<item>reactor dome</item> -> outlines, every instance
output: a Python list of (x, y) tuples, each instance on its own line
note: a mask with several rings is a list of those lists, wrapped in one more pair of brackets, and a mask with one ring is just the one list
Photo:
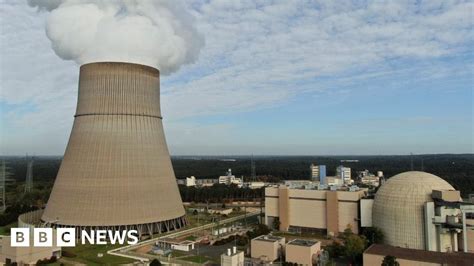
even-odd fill
[(389, 245), (417, 249), (425, 249), (424, 228), (424, 203), (433, 201), (431, 197), (432, 190), (455, 190), (449, 183), (437, 176), (425, 172), (415, 171), (409, 171), (394, 176), (382, 185), (376, 194), (373, 206), (373, 226), (380, 228), (384, 234), (384, 242)]

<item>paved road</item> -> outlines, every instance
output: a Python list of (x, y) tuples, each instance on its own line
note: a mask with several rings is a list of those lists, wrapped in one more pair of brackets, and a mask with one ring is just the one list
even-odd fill
[[(227, 208), (240, 207), (259, 207), (257, 208), (264, 207), (264, 206), (262, 203), (258, 202), (248, 202), (242, 203), (238, 202), (240, 203), (233, 203), (225, 204)], [(221, 207), (222, 205), (222, 203), (208, 203), (210, 204), (204, 203), (192, 203), (185, 204), (187, 203), (183, 204), (188, 207), (211, 207)]]
[[(208, 224), (188, 229), (178, 231), (163, 235), (155, 238), (140, 242), (134, 245), (130, 245), (122, 247), (107, 251), (108, 254), (130, 258), (143, 261), (148, 261), (148, 258), (139, 256), (140, 255), (136, 255), (124, 254), (133, 249), (136, 249), (142, 246), (152, 244), (158, 240), (164, 238), (175, 238), (180, 236), (189, 234), (211, 228), (216, 225), (213, 222)], [(219, 224), (224, 224), (229, 223), (240, 220), (246, 218), (256, 216), (260, 214), (260, 210), (230, 218), (220, 221)]]

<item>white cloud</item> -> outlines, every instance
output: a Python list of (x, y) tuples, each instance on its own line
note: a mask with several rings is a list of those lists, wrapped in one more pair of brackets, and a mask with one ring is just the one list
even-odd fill
[[(470, 51), (473, 43), (472, 18), (473, 3), (469, 1), (423, 1), (418, 4), (408, 1), (359, 2), (341, 1), (243, 1), (190, 1), (186, 3), (197, 20), (197, 28), (205, 35), (206, 45), (195, 63), (184, 67), (174, 75), (162, 78), (162, 103), (167, 132), (180, 132), (192, 127), (195, 134), (206, 136), (211, 129), (179, 120), (189, 117), (252, 111), (277, 106), (303, 93), (316, 94), (321, 91), (342, 86), (345, 91), (354, 81), (389, 78), (395, 74), (423, 71), (419, 78), (426, 79), (455, 74), (467, 66), (446, 67), (442, 64), (432, 65), (432, 60), (459, 55)], [(48, 139), (45, 128), (51, 127), (66, 128), (60, 133), (67, 136), (72, 119), (76, 97), (78, 67), (71, 63), (62, 61), (54, 55), (44, 31), (45, 15), (18, 1), (5, 1), (0, 4), (1, 34), (0, 102), (13, 106), (10, 114), (2, 116), (2, 123), (21, 131), (37, 132), (36, 137)], [(23, 141), (12, 132), (0, 132), (9, 143), (18, 143)], [(16, 112), (26, 105), (34, 106), (34, 112)], [(218, 131), (229, 132), (228, 127), (217, 124)], [(54, 148), (54, 153), (62, 153), (61, 149)], [(45, 144), (40, 152), (49, 150)], [(426, 62), (415, 66), (411, 62)], [(210, 137), (205, 137), (210, 143), (214, 140)]]
[(197, 58), (203, 43), (202, 36), (196, 31), (194, 19), (187, 11), (181, 0), (168, 1), (164, 0), (142, 0), (138, 1), (118, 0), (111, 1), (83, 0), (27, 0), (32, 7), (38, 7), (38, 11), (47, 10), (51, 12), (47, 17), (46, 33), (56, 54), (66, 60), (73, 60), (81, 64), (100, 61), (119, 61), (144, 64), (159, 68), (162, 74), (167, 74), (177, 71), (182, 64), (194, 62)]
[(311, 80), (313, 90), (322, 90), (318, 78), (341, 74), (359, 69), (368, 69), (374, 74), (384, 67), (384, 61), (397, 59), (426, 60), (463, 52), (473, 40), (472, 25), (472, 3), (462, 2), (422, 3), (416, 6), (409, 1), (390, 1), (382, 3), (350, 4), (340, 1), (317, 1), (317, 3), (302, 1), (211, 1), (198, 6), (196, 14), (200, 23), (199, 28), (205, 33), (207, 46), (197, 64), (189, 67), (177, 75), (183, 76), (196, 72), (203, 68), (209, 71), (186, 82), (173, 82), (165, 97), (171, 102), (165, 105), (165, 113), (171, 117), (192, 116), (256, 109), (281, 102), (309, 88), (304, 85), (294, 86), (301, 81)]

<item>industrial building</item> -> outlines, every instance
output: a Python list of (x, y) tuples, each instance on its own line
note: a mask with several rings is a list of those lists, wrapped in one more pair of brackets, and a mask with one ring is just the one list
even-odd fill
[(196, 186), (196, 178), (193, 176), (189, 177), (186, 177), (185, 182), (185, 184), (187, 187)]
[(251, 240), (251, 257), (257, 260), (257, 265), (262, 265), (259, 263), (270, 264), (278, 260), (282, 260), (284, 255), (286, 262), (292, 263), (296, 263), (299, 265), (312, 265), (318, 261), (318, 257), (321, 249), (321, 243), (318, 241), (307, 239), (294, 239), (285, 244), (285, 237), (269, 235), (262, 235)]
[(181, 240), (170, 238), (163, 238), (156, 241), (155, 246), (158, 247), (163, 250), (177, 250), (189, 252), (189, 251), (194, 250), (195, 246), (195, 242), (188, 240)]
[(340, 165), (336, 169), (336, 176), (344, 180), (344, 183), (349, 180), (352, 180), (351, 168)]
[(472, 225), (474, 221), (470, 220), (467, 215), (474, 213), (474, 205), (462, 202), (459, 191), (455, 190), (451, 185), (439, 177), (425, 172), (411, 171), (393, 176), (380, 187), (373, 200), (363, 199), (361, 206), (362, 213), (361, 222), (362, 226), (374, 226), (379, 228), (383, 231), (385, 244), (405, 248), (443, 252), (470, 251), (474, 245), (474, 239), (471, 234), (473, 229)]
[(285, 238), (283, 237), (268, 235), (262, 235), (251, 240), (251, 258), (258, 259), (264, 262), (272, 262), (276, 260), (282, 256), (284, 251), (285, 242)]
[(142, 235), (164, 232), (180, 228), (186, 225), (185, 212), (176, 182), (164, 134), (160, 106), (160, 83), (159, 70), (151, 67), (137, 64), (112, 62), (100, 62), (81, 65), (80, 70), (77, 108), (70, 139), (42, 219), (44, 224), (54, 227), (74, 227), (78, 229), (97, 228), (114, 230), (135, 229)]
[[(13, 263), (20, 265), (35, 265), (38, 260), (49, 259), (54, 256), (54, 257), (59, 258), (61, 257), (61, 248), (54, 245), (51, 247), (34, 247), (32, 244), (28, 247), (12, 247), (10, 243), (11, 239), (11, 236), (0, 236), (0, 262), (9, 265), (13, 265)], [(33, 235), (33, 231), (29, 234)]]
[(273, 227), (274, 220), (278, 218), (280, 231), (313, 231), (325, 233), (333, 235), (343, 232), (349, 225), (355, 234), (359, 232), (359, 207), (360, 201), (367, 193), (367, 189), (351, 188), (345, 187), (333, 190), (323, 189), (318, 189), (318, 187), (294, 188), (284, 185), (269, 187), (265, 188), (265, 222), (269, 227)]
[(232, 249), (228, 248), (227, 253), (222, 254), (221, 257), (221, 266), (241, 266), (245, 265), (245, 261), (244, 252), (242, 251), (238, 251), (235, 245)]
[(310, 178), (311, 180), (316, 182), (320, 182), (320, 184), (327, 184), (326, 177), (326, 166), (324, 165), (319, 165), (311, 164), (310, 167), (310, 171), (311, 175)]
[(210, 208), (206, 211), (210, 214), (229, 215), (233, 212), (233, 208)]
[(266, 184), (263, 182), (257, 181), (253, 181), (255, 182), (251, 182), (245, 183), (246, 187), (253, 189), (257, 189), (265, 187)]
[[(11, 236), (0, 235), (0, 264), (13, 265), (35, 265), (38, 260), (50, 259), (52, 257), (60, 258), (62, 254), (61, 249), (56, 242), (56, 230), (53, 229), (53, 242), (51, 247), (37, 247), (32, 244), (34, 240), (30, 237), (30, 244), (26, 247), (15, 247), (11, 246)], [(40, 224), (40, 219), (43, 213), (42, 209), (33, 211), (22, 214), (18, 217), (18, 228), (30, 228), (30, 236), (33, 236), (33, 231), (36, 225)]]
[(318, 256), (321, 249), (321, 242), (313, 240), (301, 239), (294, 239), (286, 244), (285, 249), (285, 257), (286, 262), (292, 263), (296, 263), (299, 265), (314, 265), (318, 260)]
[(474, 261), (474, 253), (452, 252), (451, 253), (411, 249), (391, 246), (389, 245), (374, 244), (364, 251), (363, 256), (363, 265), (366, 266), (381, 265), (385, 257), (389, 255), (395, 257), (400, 266), (445, 266), (449, 265), (464, 266), (472, 266)]
[(367, 170), (359, 171), (357, 174), (357, 178), (358, 184), (362, 184), (365, 185), (378, 187), (380, 184), (381, 179), (383, 179), (383, 172), (381, 171), (377, 171), (377, 175), (375, 175), (369, 172), (369, 170), (365, 169)]
[(186, 177), (185, 179), (176, 179), (177, 184), (180, 185), (184, 185), (188, 187), (195, 187), (197, 185), (197, 181), (194, 175), (190, 177)]
[(229, 168), (225, 176), (219, 176), (218, 181), (219, 184), (223, 184), (228, 185), (234, 184), (242, 188), (243, 182), (242, 178), (237, 178), (234, 174), (233, 176), (231, 168), (230, 170)]
[(218, 184), (219, 180), (217, 179), (197, 179), (196, 182), (196, 186), (201, 187), (210, 187), (214, 185), (214, 184)]
[(474, 205), (462, 201), (459, 191), (455, 190), (451, 185), (439, 177), (423, 172), (412, 171), (399, 174), (391, 178), (379, 189), (374, 198), (366, 197), (368, 190), (359, 188), (355, 186), (326, 186), (306, 180), (296, 181), (285, 181), (284, 185), (268, 187), (265, 190), (265, 223), (270, 227), (278, 226), (280, 231), (305, 232), (318, 232), (330, 235), (336, 235), (350, 226), (354, 233), (358, 233), (362, 227), (379, 227), (385, 235), (385, 243), (390, 245), (413, 249), (423, 249), (431, 251), (447, 252), (466, 251), (472, 252), (474, 248), (474, 212)]

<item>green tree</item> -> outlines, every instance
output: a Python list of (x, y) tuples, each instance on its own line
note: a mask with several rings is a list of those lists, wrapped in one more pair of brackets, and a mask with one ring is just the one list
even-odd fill
[(328, 251), (330, 257), (333, 258), (337, 258), (344, 255), (345, 251), (344, 248), (339, 241), (333, 241), (333, 243), (329, 245), (326, 246), (326, 250)]
[(156, 259), (153, 259), (150, 264), (150, 266), (155, 266), (162, 265), (160, 261)]
[(255, 228), (254, 230), (246, 232), (249, 239), (252, 239), (259, 236), (268, 234), (270, 233), (270, 229), (264, 224), (258, 224)]
[(362, 231), (362, 235), (364, 235), (367, 240), (369, 246), (373, 244), (377, 244), (382, 243), (384, 239), (384, 235), (380, 228), (376, 227), (367, 227)]
[(272, 225), (273, 229), (279, 230), (281, 222), (280, 223), (279, 217), (275, 217), (273, 220)]
[(346, 228), (342, 234), (340, 234), (340, 237), (345, 240), (346, 239), (350, 236), (353, 235), (352, 226), (349, 224), (347, 224)]
[(364, 237), (359, 236), (355, 234), (353, 234), (348, 236), (345, 240), (344, 245), (345, 256), (353, 262), (360, 262), (362, 257), (362, 253), (363, 253), (366, 247), (366, 241)]
[(382, 266), (398, 266), (400, 265), (399, 262), (396, 261), (396, 257), (394, 256), (389, 255), (385, 256), (381, 265)]

